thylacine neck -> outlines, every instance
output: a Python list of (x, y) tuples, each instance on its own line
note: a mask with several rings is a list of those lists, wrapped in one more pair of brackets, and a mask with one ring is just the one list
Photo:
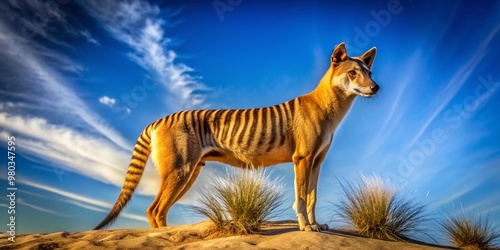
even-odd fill
[(317, 103), (321, 110), (324, 114), (332, 119), (340, 122), (350, 108), (356, 96), (355, 94), (351, 93), (347, 93), (343, 88), (342, 83), (334, 83), (334, 81), (341, 81), (341, 79), (335, 79), (336, 73), (333, 68), (329, 68), (325, 74), (320, 81), (317, 87), (309, 94), (313, 98), (308, 98)]

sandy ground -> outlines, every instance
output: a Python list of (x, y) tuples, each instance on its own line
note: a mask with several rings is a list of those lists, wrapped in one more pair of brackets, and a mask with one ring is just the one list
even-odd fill
[(212, 223), (206, 221), (194, 225), (172, 226), (156, 229), (143, 229), (95, 230), (75, 233), (63, 232), (44, 234), (35, 234), (17, 235), (15, 243), (9, 243), (7, 239), (8, 235), (4, 234), (0, 235), (0, 249), (236, 249), (240, 250), (253, 249), (291, 249), (295, 250), (306, 249), (370, 249), (391, 250), (406, 249), (410, 250), (451, 249), (441, 247), (410, 243), (393, 242), (366, 238), (343, 232), (331, 230), (327, 232), (299, 232), (296, 223), (282, 222), (266, 225), (260, 235), (235, 236), (216, 238), (207, 235)]

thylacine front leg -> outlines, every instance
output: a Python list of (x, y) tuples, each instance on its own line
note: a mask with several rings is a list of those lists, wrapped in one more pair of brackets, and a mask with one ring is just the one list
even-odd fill
[(311, 231), (324, 231), (329, 229), (328, 224), (320, 224), (316, 221), (315, 212), (316, 205), (317, 199), (317, 187), (319, 176), (321, 165), (328, 151), (329, 146), (315, 158), (311, 173), (310, 179), (308, 184), (307, 197), (307, 213), (309, 222), (311, 226)]
[(300, 231), (311, 231), (312, 229), (308, 218), (307, 211), (307, 192), (314, 160), (313, 156), (309, 155), (301, 155), (296, 153), (293, 157), (295, 177), (295, 198), (294, 209), (296, 213), (299, 225)]

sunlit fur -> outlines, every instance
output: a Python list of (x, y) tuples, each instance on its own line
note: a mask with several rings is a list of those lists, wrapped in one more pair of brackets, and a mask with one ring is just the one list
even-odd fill
[(192, 110), (178, 112), (160, 119), (147, 126), (137, 140), (122, 190), (114, 206), (106, 217), (95, 229), (100, 229), (113, 222), (130, 199), (139, 182), (150, 153), (160, 176), (161, 187), (155, 199), (147, 210), (148, 219), (152, 228), (166, 226), (166, 216), (170, 207), (184, 195), (195, 181), (202, 167), (208, 161), (216, 161), (243, 168), (250, 166), (259, 166), (263, 167), (288, 162), (294, 162), (295, 182), (295, 202), (294, 207), (301, 230), (316, 231), (328, 229), (326, 224), (318, 224), (315, 217), (316, 193), (317, 183), (320, 167), (330, 147), (335, 130), (349, 109), (357, 94), (368, 98), (375, 95), (379, 87), (371, 78), (371, 67), (377, 51), (374, 47), (358, 58), (349, 58), (343, 43), (336, 47), (331, 57), (330, 66), (315, 90), (310, 93), (271, 107), (233, 110)]

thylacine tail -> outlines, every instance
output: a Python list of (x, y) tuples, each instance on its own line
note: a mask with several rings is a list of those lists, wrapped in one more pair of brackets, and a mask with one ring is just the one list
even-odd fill
[(128, 169), (122, 189), (113, 207), (106, 217), (94, 228), (95, 230), (100, 229), (106, 227), (115, 221), (121, 211), (131, 199), (133, 193), (138, 185), (143, 173), (149, 156), (151, 152), (151, 131), (153, 126), (149, 124), (149, 126), (145, 128), (137, 140)]

